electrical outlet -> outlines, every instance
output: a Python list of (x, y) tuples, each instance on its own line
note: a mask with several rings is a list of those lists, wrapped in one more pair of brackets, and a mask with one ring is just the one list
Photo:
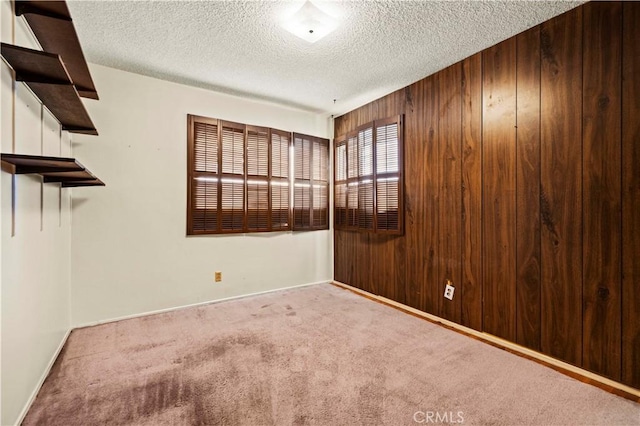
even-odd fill
[(215, 282), (221, 282), (222, 280), (222, 273), (218, 271), (216, 272), (215, 273)]
[(452, 281), (448, 280), (447, 279), (447, 284), (446, 284), (444, 293), (444, 297), (449, 300), (453, 300), (455, 288), (453, 285)]

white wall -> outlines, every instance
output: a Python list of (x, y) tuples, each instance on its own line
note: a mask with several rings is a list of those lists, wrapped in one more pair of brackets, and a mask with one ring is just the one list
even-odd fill
[[(22, 83), (14, 84), (9, 66), (1, 63), (0, 115), (1, 152), (75, 157), (107, 183), (107, 187), (63, 189), (54, 184), (43, 185), (38, 176), (1, 174), (0, 191), (0, 315), (1, 319), (0, 360), (0, 423), (5, 426), (19, 422), (71, 327), (151, 311), (325, 280), (332, 278), (332, 236), (330, 231), (292, 232), (222, 236), (186, 237), (186, 115), (190, 113), (326, 137), (331, 134), (325, 116), (210, 92), (93, 65), (91, 69), (101, 100), (84, 101), (99, 131), (100, 137), (73, 135), (73, 155), (69, 133), (61, 131), (58, 123)], [(39, 48), (22, 17), (14, 19), (9, 0), (0, 1), (1, 41), (33, 48)], [(213, 283), (214, 271), (223, 271), (223, 283)]]
[[(69, 301), (71, 228), (70, 219), (71, 204), (69, 189), (61, 189), (57, 184), (42, 184), (39, 176), (23, 175), (15, 176), (15, 193), (12, 189), (13, 175), (2, 171), (0, 184), (1, 252), (0, 284), (1, 350), (0, 365), (1, 387), (1, 425), (10, 425), (16, 422), (42, 381), (52, 360), (70, 328), (70, 305)], [(0, 66), (1, 80), (1, 117), (0, 132), (2, 153), (10, 153), (61, 156), (70, 156), (69, 134), (61, 131), (58, 123), (46, 110), (42, 111), (40, 103), (22, 83), (16, 83), (14, 99), (12, 74), (9, 67), (3, 62)], [(22, 18), (14, 19), (10, 2), (5, 0), (0, 3), (1, 35), (2, 41), (32, 48), (38, 48)], [(15, 211), (12, 211), (12, 196), (15, 196)]]
[[(186, 237), (186, 161), (187, 113), (329, 137), (328, 119), (319, 115), (266, 103), (229, 96), (91, 64), (91, 71), (101, 100), (88, 102), (88, 110), (101, 136), (74, 136), (74, 154), (108, 186), (74, 189), (72, 240), (72, 319), (74, 326), (162, 309), (332, 279), (332, 239), (330, 231), (272, 233), (216, 236)], [(214, 284), (214, 271), (222, 271), (224, 281)]]

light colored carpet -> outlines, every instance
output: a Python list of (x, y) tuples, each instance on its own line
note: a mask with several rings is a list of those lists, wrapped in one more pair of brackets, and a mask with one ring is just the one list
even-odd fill
[(304, 425), (407, 425), (462, 422), (466, 425), (640, 425), (640, 405), (568, 377), (533, 362), (330, 285), (318, 285), (81, 329), (73, 332), (23, 424), (30, 425), (94, 425), (103, 424), (168, 425)]

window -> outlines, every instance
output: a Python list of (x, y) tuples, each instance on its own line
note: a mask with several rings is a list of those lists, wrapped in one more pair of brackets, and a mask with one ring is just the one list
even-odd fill
[(335, 184), (334, 188), (335, 198), (334, 221), (336, 229), (347, 229), (374, 232), (394, 233), (398, 234), (403, 232), (403, 204), (402, 191), (403, 187), (402, 168), (402, 117), (399, 116), (369, 123), (344, 136), (337, 139), (335, 145)]
[(329, 155), (329, 140), (301, 134), (294, 133), (294, 193), (293, 216), (293, 230), (306, 230), (329, 229), (329, 184), (328, 173)]
[[(280, 231), (295, 229), (328, 229), (328, 140), (296, 134), (302, 149), (299, 154), (295, 149), (295, 170), (300, 172), (300, 179), (295, 179), (295, 188), (303, 190), (297, 195), (292, 192), (291, 160), (292, 138), (291, 132), (230, 122), (210, 118), (188, 115), (188, 182), (187, 235), (206, 234)], [(298, 221), (292, 226), (292, 196), (301, 207), (293, 209), (294, 216)]]

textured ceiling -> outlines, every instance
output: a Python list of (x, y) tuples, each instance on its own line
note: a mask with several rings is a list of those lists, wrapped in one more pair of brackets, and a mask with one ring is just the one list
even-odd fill
[(341, 20), (338, 29), (312, 45), (283, 29), (279, 23), (284, 17), (293, 13), (302, 5), (302, 1), (68, 1), (69, 7), (88, 61), (132, 72), (227, 93), (267, 100), (316, 112), (337, 114), (345, 112), (416, 81), (466, 57), (578, 5), (578, 1), (327, 1), (316, 0), (314, 4)]

